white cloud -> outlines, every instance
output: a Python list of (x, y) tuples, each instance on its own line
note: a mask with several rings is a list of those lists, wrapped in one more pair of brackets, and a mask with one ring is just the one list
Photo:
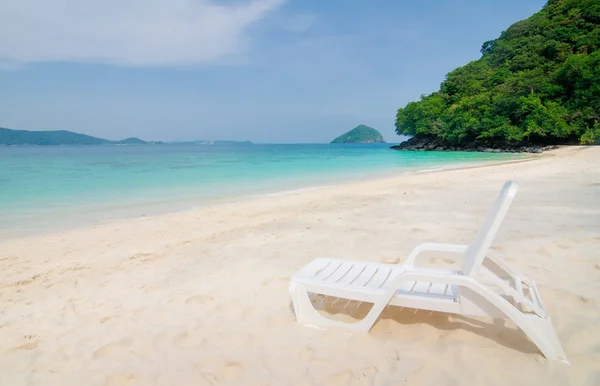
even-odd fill
[(286, 30), (294, 32), (303, 32), (309, 29), (318, 19), (317, 15), (305, 13), (306, 14), (301, 14), (290, 17), (281, 22), (285, 24), (283, 26)]
[(247, 29), (281, 4), (285, 0), (248, 0), (242, 4), (219, 5), (210, 0), (0, 0), (0, 62), (13, 63), (48, 62), (54, 61), (93, 62), (135, 67), (187, 65), (207, 63), (238, 53), (246, 48)]

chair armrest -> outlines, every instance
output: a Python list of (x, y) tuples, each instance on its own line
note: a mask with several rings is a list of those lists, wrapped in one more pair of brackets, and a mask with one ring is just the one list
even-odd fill
[(425, 251), (436, 251), (454, 253), (462, 254), (466, 253), (469, 247), (468, 245), (451, 244), (431, 243), (425, 243), (420, 245), (419, 245), (413, 249), (403, 265), (410, 266), (414, 266), (414, 261), (419, 254)]

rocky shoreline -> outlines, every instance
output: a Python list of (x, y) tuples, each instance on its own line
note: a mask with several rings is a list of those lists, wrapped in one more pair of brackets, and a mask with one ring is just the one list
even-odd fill
[(507, 153), (541, 153), (544, 151), (558, 148), (557, 144), (544, 146), (525, 143), (515, 143), (493, 144), (480, 142), (476, 141), (465, 144), (458, 145), (454, 144), (449, 144), (439, 139), (431, 137), (413, 137), (408, 140), (398, 145), (391, 146), (391, 149), (413, 151), (457, 151), (480, 152)]

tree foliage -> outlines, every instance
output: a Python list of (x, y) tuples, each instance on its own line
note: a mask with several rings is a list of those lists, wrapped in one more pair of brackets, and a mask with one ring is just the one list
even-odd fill
[(481, 48), (482, 58), (448, 73), (438, 92), (421, 96), (419, 101), (409, 103), (398, 110), (396, 118), (396, 133), (406, 135), (432, 135), (451, 143), (464, 143), (475, 140), (486, 140), (490, 142), (508, 142), (527, 141), (535, 143), (597, 142), (600, 138), (600, 5), (599, 0), (549, 0), (542, 10), (529, 18), (513, 24), (495, 40), (485, 42)]

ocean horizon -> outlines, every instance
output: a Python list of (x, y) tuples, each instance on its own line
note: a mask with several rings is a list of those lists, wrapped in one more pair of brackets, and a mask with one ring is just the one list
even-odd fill
[(96, 225), (108, 221), (190, 210), (198, 207), (269, 194), (282, 194), (340, 184), (346, 182), (391, 176), (403, 173), (474, 165), (523, 157), (515, 154), (460, 152), (418, 152), (396, 151), (389, 149), (392, 143), (378, 144), (245, 144), (205, 145), (183, 144), (142, 145), (18, 146), (0, 147), (0, 240), (50, 233), (70, 229)]

